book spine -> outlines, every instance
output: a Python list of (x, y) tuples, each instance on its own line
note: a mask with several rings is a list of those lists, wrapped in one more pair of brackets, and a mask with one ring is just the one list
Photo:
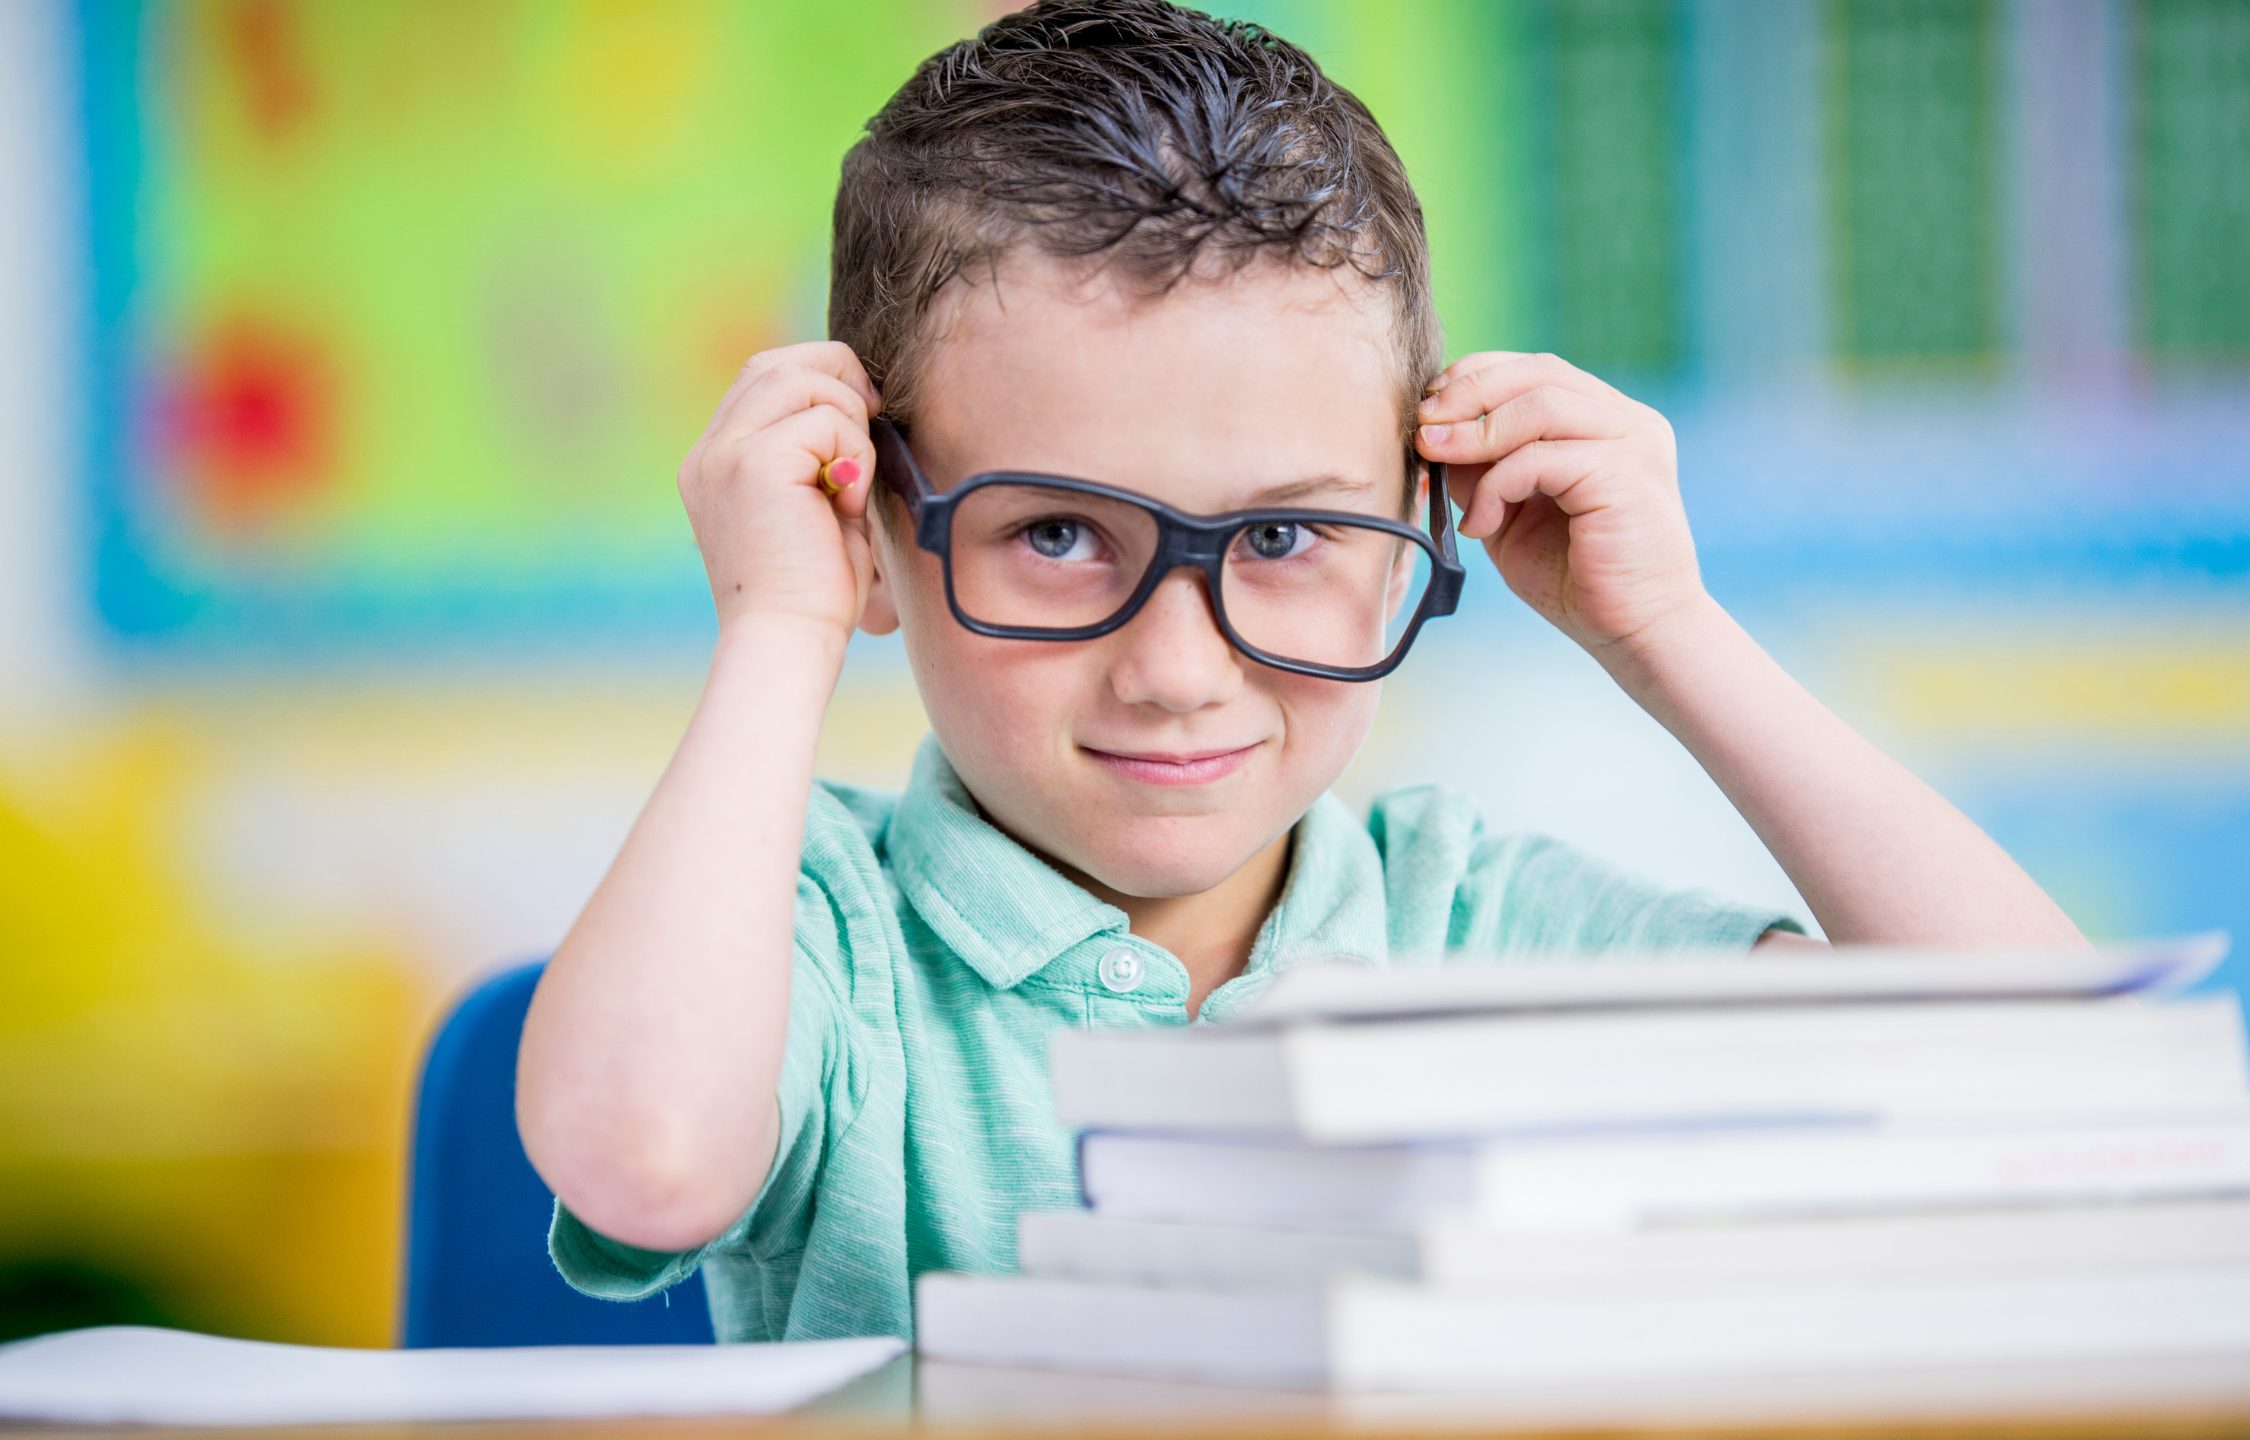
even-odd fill
[(1332, 1275), (1343, 1271), (1412, 1279), (1417, 1269), (1417, 1246), (1410, 1237), (1108, 1219), (1082, 1212), (1027, 1212), (1019, 1218), (1018, 1266), (1023, 1274), (1109, 1283), (1217, 1288), (1316, 1288)]
[(1323, 1308), (1317, 1296), (1293, 1292), (1232, 1293), (1124, 1285), (1093, 1285), (1055, 1279), (928, 1272), (917, 1283), (917, 1350), (924, 1359), (980, 1364), (1066, 1369), (1091, 1373), (1290, 1386), (1318, 1385), (1325, 1376)]
[(2155, 1198), (2250, 1194), (2250, 1123), (2162, 1124), (1991, 1133), (1977, 1130), (1699, 1137), (1655, 1142), (1488, 1149), (1480, 1158), (1476, 1186), (1479, 1222), (1501, 1230), (1619, 1230), (1646, 1225), (2000, 1204), (2109, 1202)]
[(1512, 1300), (1375, 1282), (1340, 1282), (1330, 1295), (1329, 1356), (1333, 1383), (1349, 1390), (1480, 1390), (1522, 1385), (1582, 1385), (1953, 1366), (2250, 1351), (2250, 1271), (2234, 1268), (2015, 1279), (2000, 1283), (1898, 1284), (1776, 1294), (1746, 1291), (1635, 1298)]
[(2240, 1018), (2231, 995), (2148, 1004), (2130, 1000), (1814, 1007), (1550, 1017), (1469, 1017), (1406, 1023), (1299, 1026), (1285, 1032), (1293, 1110), (1303, 1137), (1327, 1145), (1438, 1138), (1526, 1127), (1966, 1120), (1985, 1115), (2094, 1115), (2208, 1108), (2250, 1102)]
[(1648, 1293), (1714, 1286), (1790, 1288), (1909, 1279), (2089, 1272), (2108, 1269), (2212, 1265), (2250, 1268), (2250, 1198), (2226, 1200), (1965, 1210), (1730, 1224), (1660, 1226), (1618, 1233), (1570, 1234), (1497, 1230), (1458, 1220), (1433, 1221), (1419, 1235), (1417, 1275), (1434, 1286), (1477, 1286), (1495, 1293)]

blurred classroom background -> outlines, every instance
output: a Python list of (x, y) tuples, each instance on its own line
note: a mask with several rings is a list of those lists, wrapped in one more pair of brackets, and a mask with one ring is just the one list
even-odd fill
[[(621, 837), (691, 706), (712, 626), (672, 473), (734, 369), (755, 349), (822, 334), (827, 208), (839, 153), (915, 62), (995, 13), (972, 0), (479, 0), (194, 0), (15, 0), (0, 8), (0, 1335), (127, 1319), (302, 1341), (382, 1345), (392, 1336), (407, 1092), (428, 1024), (472, 976), (551, 948)], [(1390, 127), (1426, 202), (1451, 349), (1552, 348), (1668, 410), (1711, 589), (1820, 694), (1967, 808), (2098, 937), (2224, 927), (2250, 940), (2250, 0), (1243, 0), (1227, 6), (1312, 48)], [(1798, 906), (1787, 882), (1691, 761), (1478, 565), (1464, 613), (1427, 633), (1345, 791), (1442, 778), (1477, 795), (1495, 827), (1557, 832), (1668, 880)], [(823, 739), (829, 774), (896, 784), (924, 724), (897, 648), (860, 645)]]

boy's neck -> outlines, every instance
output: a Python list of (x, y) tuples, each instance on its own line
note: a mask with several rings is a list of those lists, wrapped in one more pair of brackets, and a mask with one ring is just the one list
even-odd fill
[(1168, 951), (1183, 963), (1191, 983), (1186, 1009), (1192, 1019), (1212, 991), (1243, 972), (1265, 920), (1279, 900), (1287, 878), (1294, 830), (1280, 837), (1217, 886), (1194, 895), (1153, 898), (1124, 895), (1067, 866), (1057, 866), (1065, 875), (1093, 895), (1127, 913), (1133, 934)]

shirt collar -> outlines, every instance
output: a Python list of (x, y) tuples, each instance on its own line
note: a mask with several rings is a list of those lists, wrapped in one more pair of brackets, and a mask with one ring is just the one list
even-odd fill
[(1102, 932), (1126, 933), (1130, 925), (1123, 912), (1094, 898), (984, 819), (933, 736), (924, 738), (890, 828), (889, 853), (899, 890), (936, 937), (997, 988), (1012, 988), (1074, 945)]
[[(1093, 935), (1129, 933), (1125, 913), (1094, 898), (984, 819), (933, 736), (925, 737), (889, 830), (889, 856), (899, 891), (937, 938), (995, 987), (1010, 989)], [(1345, 958), (1381, 965), (1388, 951), (1382, 858), (1366, 828), (1340, 800), (1325, 795), (1297, 823), (1289, 878), (1281, 899), (1263, 924), (1243, 974), (1212, 992), (1200, 1014), (1214, 1021), (1237, 1014), (1260, 994), (1276, 972), (1307, 960)]]

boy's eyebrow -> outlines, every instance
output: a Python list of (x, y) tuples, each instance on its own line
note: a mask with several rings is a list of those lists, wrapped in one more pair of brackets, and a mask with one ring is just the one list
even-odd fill
[(1237, 508), (1254, 508), (1262, 506), (1284, 505), (1316, 495), (1364, 495), (1379, 487), (1369, 481), (1332, 474), (1279, 483), (1254, 492)]

